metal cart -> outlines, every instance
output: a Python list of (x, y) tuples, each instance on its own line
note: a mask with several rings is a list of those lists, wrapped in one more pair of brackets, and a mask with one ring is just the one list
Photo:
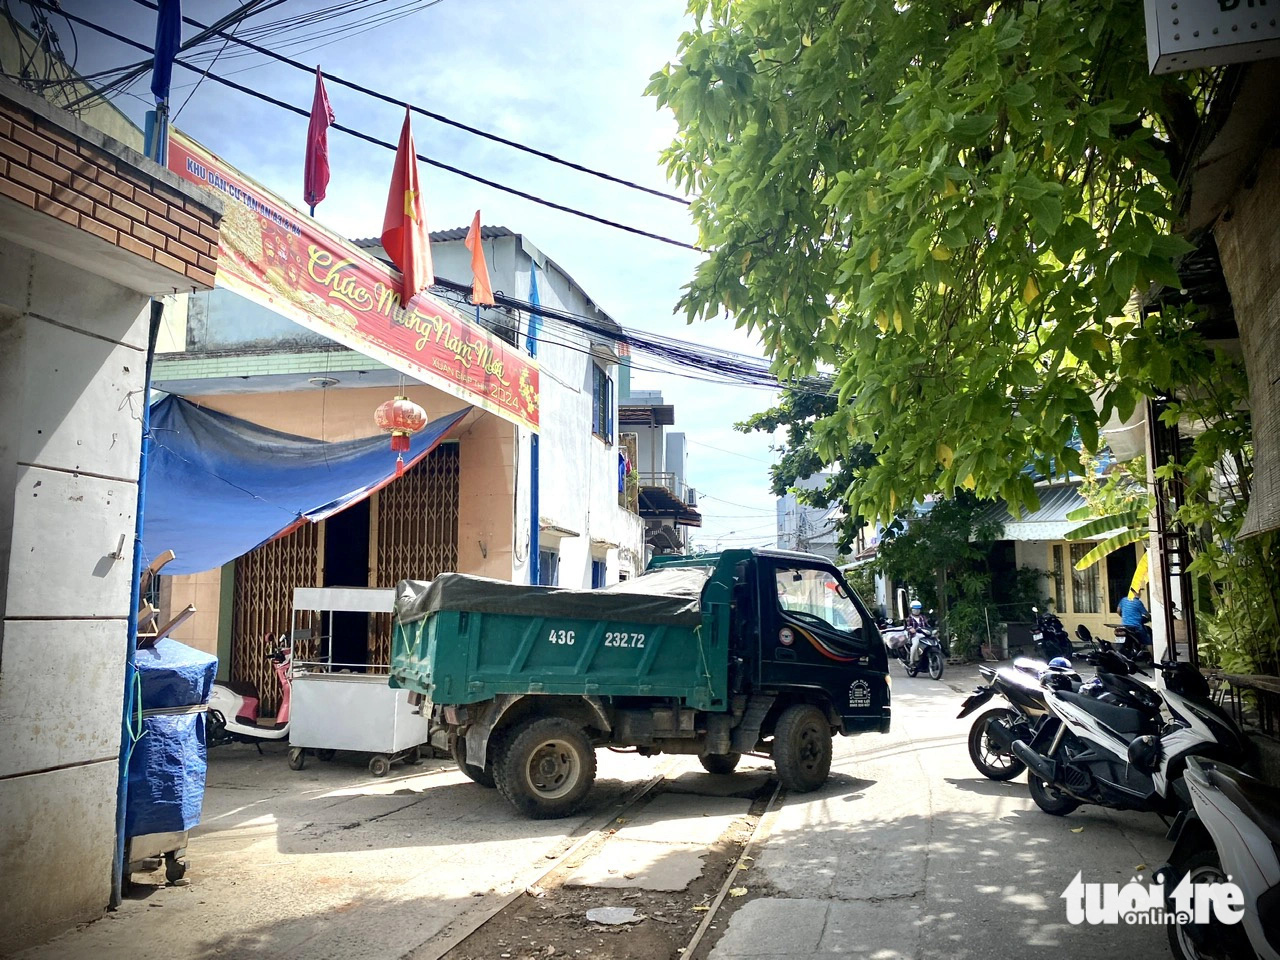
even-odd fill
[[(321, 759), (330, 759), (337, 749), (370, 754), (369, 771), (373, 776), (385, 776), (397, 760), (417, 761), (422, 745), (429, 742), (429, 717), (408, 702), (409, 691), (388, 686), (389, 664), (352, 664), (332, 662), (333, 613), (388, 613), (393, 609), (394, 589), (334, 587), (330, 588), (295, 588), (293, 603), (294, 657), (292, 664), (291, 714), (289, 736), (289, 767), (302, 770), (309, 750)], [(304, 619), (319, 626), (319, 641), (306, 644), (313, 659), (299, 657), (300, 639), (308, 637), (312, 631), (299, 628)]]

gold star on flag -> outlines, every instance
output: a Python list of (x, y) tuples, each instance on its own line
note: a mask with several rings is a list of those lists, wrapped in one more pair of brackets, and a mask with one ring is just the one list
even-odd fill
[(416, 218), (414, 206), (414, 202), (418, 191), (410, 190), (405, 190), (404, 197), (404, 213), (412, 220), (416, 222)]

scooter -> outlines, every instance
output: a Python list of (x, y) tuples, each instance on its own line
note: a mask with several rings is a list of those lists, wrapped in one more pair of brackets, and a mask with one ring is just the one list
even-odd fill
[(1032, 638), (1043, 660), (1048, 661), (1058, 657), (1070, 658), (1074, 652), (1068, 635), (1060, 619), (1052, 613), (1039, 611), (1038, 607), (1031, 607), (1036, 616), (1032, 629)]
[[(1064, 817), (1084, 803), (1174, 815), (1191, 804), (1181, 777), (1189, 756), (1215, 755), (1236, 762), (1245, 755), (1244, 737), (1229, 716), (1209, 699), (1207, 682), (1191, 664), (1166, 662), (1156, 665), (1165, 675), (1165, 688), (1161, 693), (1133, 679), (1132, 674), (1146, 674), (1132, 661), (1100, 642), (1103, 649), (1085, 659), (1098, 668), (1098, 675), (1077, 691), (1047, 689), (1046, 703), (1050, 713), (1030, 741), (1016, 740), (1012, 752), (1028, 766), (1031, 798), (1046, 813)], [(1163, 720), (1162, 707), (1172, 719)]]
[(264, 742), (275, 742), (287, 740), (289, 733), (291, 690), (291, 645), (282, 638), (277, 644), (274, 635), (268, 634), (265, 641), (269, 652), (265, 655), (272, 665), (281, 689), (280, 705), (276, 716), (267, 724), (259, 714), (260, 695), (255, 685), (240, 682), (214, 683), (210, 697), (208, 711), (208, 745), (213, 746), (233, 742), (251, 743), (259, 745)]
[(1116, 623), (1109, 623), (1105, 625), (1114, 629), (1114, 645), (1123, 655), (1136, 662), (1140, 662), (1151, 659), (1150, 648), (1147, 639), (1147, 635), (1143, 629), (1131, 625)]
[[(1208, 960), (1214, 958), (1280, 960), (1280, 792), (1221, 762), (1193, 757), (1188, 759), (1184, 778), (1194, 806), (1178, 818), (1168, 836), (1176, 842), (1169, 861), (1155, 875), (1164, 886), (1167, 913), (1179, 915), (1178, 893), (1184, 879), (1190, 885), (1233, 882), (1243, 894), (1243, 918), (1235, 923), (1223, 923), (1214, 909), (1166, 924), (1171, 950), (1176, 960)], [(1206, 888), (1187, 886), (1185, 890)]]
[(1046, 701), (1046, 684), (1077, 691), (1083, 682), (1080, 676), (1062, 657), (1050, 663), (1026, 658), (1017, 658), (1011, 667), (978, 667), (987, 684), (978, 686), (964, 701), (958, 719), (968, 716), (997, 695), (1004, 697), (1009, 706), (995, 707), (980, 714), (971, 726), (968, 738), (969, 755), (976, 769), (990, 779), (1001, 781), (1014, 779), (1026, 769), (1026, 765), (1012, 753), (1012, 745), (1015, 740), (1031, 740), (1037, 727), (1049, 713)]
[[(915, 677), (921, 672), (927, 672), (932, 679), (937, 680), (941, 678), (944, 668), (944, 658), (940, 642), (935, 629), (931, 628), (919, 632), (914, 638), (909, 635), (904, 626), (896, 625), (882, 631), (882, 637), (889, 655), (902, 663), (909, 677)], [(911, 661), (911, 651), (915, 644), (919, 644), (919, 652), (914, 661)]]

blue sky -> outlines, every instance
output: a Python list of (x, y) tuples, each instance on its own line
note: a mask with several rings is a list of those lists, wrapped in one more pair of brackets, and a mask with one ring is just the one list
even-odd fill
[[(680, 0), (639, 0), (624, 4), (579, 0), (533, 3), (514, 0), (443, 0), (435, 5), (355, 37), (331, 37), (322, 49), (284, 51), (339, 76), (595, 168), (671, 192), (657, 158), (674, 133), (674, 120), (642, 95), (650, 75), (673, 57), (686, 22)], [(700, 255), (581, 220), (441, 171), (420, 167), (432, 229), (464, 226), (479, 206), (485, 223), (504, 225), (524, 234), (572, 274), (603, 309), (625, 325), (760, 355), (759, 346), (725, 319), (689, 326), (672, 310)], [(636, 389), (658, 389), (676, 406), (677, 427), (689, 435), (689, 482), (703, 493), (701, 542), (739, 545), (772, 541), (774, 499), (768, 492), (769, 437), (738, 435), (732, 423), (770, 405), (771, 392), (639, 372), (632, 379)], [(697, 237), (683, 206), (610, 184), (418, 116), (413, 127), (419, 152), (526, 191), (691, 243)], [(176, 125), (299, 207), (307, 120), (206, 80), (179, 114)], [(394, 155), (333, 130), (329, 138), (332, 180), (316, 219), (348, 237), (377, 235)], [(241, 49), (230, 45), (215, 71), (287, 102), (310, 107), (313, 81), (303, 73), (255, 54), (231, 59)], [(404, 114), (398, 109), (331, 84), (328, 92), (337, 119), (395, 142)], [(151, 45), (155, 14), (130, 0), (64, 0), (66, 9)], [(141, 53), (79, 27), (80, 72), (136, 61)], [(236, 8), (235, 0), (184, 0), (184, 14), (208, 23)], [(139, 123), (147, 107), (149, 76), (136, 82), (116, 104)], [(263, 22), (332, 4), (334, 0), (291, 0), (260, 15)], [(187, 99), (196, 75), (175, 68), (173, 108)]]

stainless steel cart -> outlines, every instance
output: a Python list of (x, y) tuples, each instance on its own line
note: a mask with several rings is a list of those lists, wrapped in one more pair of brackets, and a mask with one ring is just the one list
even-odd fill
[(333, 662), (330, 645), (322, 640), (333, 636), (332, 615), (340, 612), (389, 613), (393, 608), (394, 590), (371, 588), (294, 588), (293, 627), (297, 631), (301, 614), (310, 613), (309, 621), (319, 624), (322, 642), (316, 645), (315, 659), (299, 659), (295, 640), (292, 675), (289, 764), (294, 769), (303, 769), (309, 751), (326, 760), (339, 750), (370, 754), (369, 771), (375, 776), (386, 776), (395, 760), (416, 761), (429, 738), (429, 718), (408, 702), (408, 692), (388, 686), (388, 664), (346, 664)]

